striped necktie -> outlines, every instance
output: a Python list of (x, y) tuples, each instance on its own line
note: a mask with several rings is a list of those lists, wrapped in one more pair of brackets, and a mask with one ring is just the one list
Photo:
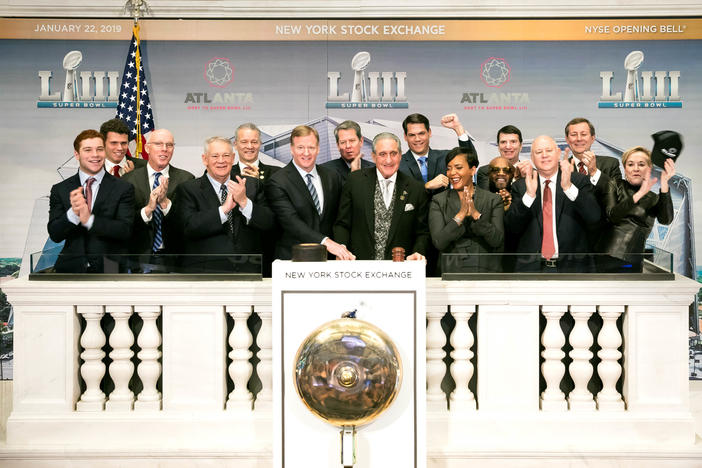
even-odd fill
[(313, 200), (316, 209), (319, 215), (323, 213), (321, 208), (317, 191), (312, 182), (313, 174), (307, 174), (307, 187)]
[[(161, 209), (159, 204), (157, 202), (156, 208), (153, 213), (154, 233), (154, 238), (152, 246), (152, 252), (155, 253), (160, 249), (163, 243), (162, 230), (163, 213)], [(152, 190), (157, 188), (160, 184), (159, 179), (163, 173), (157, 171), (154, 175), (154, 181), (153, 185)]]

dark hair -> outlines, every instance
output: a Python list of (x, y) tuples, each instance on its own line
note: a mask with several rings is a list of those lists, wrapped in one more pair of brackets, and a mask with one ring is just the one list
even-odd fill
[(565, 136), (567, 137), (569, 132), (569, 128), (571, 125), (575, 125), (581, 123), (587, 123), (589, 127), (591, 136), (595, 136), (595, 129), (593, 125), (588, 119), (580, 117), (577, 117), (572, 119), (566, 124), (565, 129)]
[(75, 152), (79, 152), (81, 142), (87, 139), (98, 138), (102, 140), (104, 147), (105, 142), (105, 138), (103, 134), (93, 129), (88, 129), (80, 132), (76, 137), (73, 144)]
[(429, 120), (423, 115), (418, 113), (414, 113), (407, 116), (402, 123), (403, 130), (405, 135), (407, 134), (407, 128), (409, 124), (423, 124), (428, 132), (430, 128)]
[(119, 119), (115, 118), (107, 121), (103, 123), (100, 127), (100, 132), (106, 139), (108, 132), (113, 132), (119, 134), (124, 134), (129, 135), (129, 129), (125, 122)]
[(512, 125), (506, 125), (498, 130), (497, 135), (497, 144), (499, 145), (500, 134), (516, 134), (518, 137), (520, 143), (524, 142), (523, 141), (522, 135), (520, 130), (516, 127)]
[(359, 125), (355, 122), (350, 120), (346, 120), (337, 126), (334, 130), (334, 134), (337, 145), (339, 142), (338, 132), (341, 130), (347, 130), (351, 129), (355, 131), (357, 137), (360, 141), (362, 138), (361, 129)]
[(473, 148), (461, 147), (455, 147), (446, 154), (445, 161), (447, 167), (451, 160), (460, 155), (465, 156), (465, 159), (470, 168), (477, 167), (479, 163), (478, 157)]

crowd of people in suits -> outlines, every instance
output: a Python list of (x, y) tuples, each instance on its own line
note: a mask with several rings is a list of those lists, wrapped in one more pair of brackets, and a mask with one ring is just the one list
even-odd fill
[[(596, 155), (590, 150), (596, 136), (593, 124), (584, 118), (574, 118), (564, 127), (567, 146), (563, 152), (551, 136), (539, 135), (531, 142), (531, 159), (520, 159), (523, 141), (520, 129), (508, 124), (497, 132), (498, 157), (481, 166), (470, 138), (455, 113), (443, 116), (440, 124), (456, 132), (458, 145), (449, 151), (430, 148), (431, 130), (429, 120), (421, 114), (411, 114), (401, 123), (408, 149), (404, 154), (399, 136), (385, 131), (373, 137), (371, 162), (362, 155), (364, 141), (359, 124), (347, 120), (334, 129), (340, 157), (317, 165), (320, 142), (316, 129), (303, 125), (293, 128), (290, 137), (291, 162), (283, 167), (265, 165), (259, 158), (261, 131), (252, 123), (239, 125), (232, 140), (216, 136), (205, 140), (202, 157), (204, 172), (199, 178), (171, 164), (176, 141), (166, 128), (152, 131), (146, 144), (148, 161), (128, 156), (128, 127), (118, 119), (108, 120), (97, 130), (84, 130), (74, 140), (74, 154), (79, 166), (77, 174), (51, 187), (48, 233), (54, 242), (66, 241), (54, 268), (56, 272), (261, 272), (269, 276), (273, 259), (290, 259), (294, 245), (308, 243), (324, 245), (330, 257), (342, 260), (391, 260), (393, 248), (402, 247), (408, 260), (426, 260), (429, 275), (448, 270), (474, 272), (532, 271), (546, 272), (637, 271), (641, 268), (640, 255), (655, 220), (662, 224), (672, 223), (673, 209), (668, 182), (675, 172), (674, 160), (667, 158), (661, 173), (659, 194), (651, 191), (657, 181), (652, 175), (651, 151), (639, 146), (622, 154), (623, 176), (617, 159)], [(502, 257), (503, 251), (520, 255)]]

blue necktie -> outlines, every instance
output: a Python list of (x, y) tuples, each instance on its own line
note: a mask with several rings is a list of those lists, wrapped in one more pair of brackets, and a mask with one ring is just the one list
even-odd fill
[(317, 211), (321, 216), (322, 210), (321, 208), (317, 191), (312, 182), (312, 174), (307, 174), (307, 187), (310, 193)]
[(427, 156), (422, 156), (418, 158), (418, 160), (423, 181), (424, 181), (425, 184), (428, 180), (428, 179)]
[[(153, 221), (155, 229), (154, 234), (154, 238), (152, 248), (152, 252), (156, 253), (162, 245), (163, 241), (162, 236), (162, 227), (163, 213), (158, 203), (157, 202), (156, 208), (153, 213)], [(159, 172), (154, 173), (154, 181), (152, 189), (156, 189), (159, 185), (159, 179), (162, 174)]]

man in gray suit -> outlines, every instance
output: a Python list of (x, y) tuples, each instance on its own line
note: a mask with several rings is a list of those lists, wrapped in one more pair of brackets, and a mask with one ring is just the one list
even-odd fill
[(360, 126), (355, 121), (347, 120), (338, 125), (335, 129), (334, 133), (340, 156), (339, 158), (328, 161), (321, 165), (334, 170), (341, 176), (344, 183), (351, 172), (374, 166), (373, 163), (362, 158), (363, 139)]
[(137, 253), (142, 255), (142, 261), (149, 261), (149, 257), (153, 254), (158, 255), (164, 253), (172, 254), (179, 252), (180, 242), (178, 233), (171, 223), (171, 214), (172, 202), (176, 188), (181, 183), (195, 178), (190, 172), (175, 167), (170, 164), (174, 151), (174, 138), (170, 131), (162, 128), (151, 132), (146, 146), (149, 156), (148, 165), (136, 169), (124, 175), (123, 179), (133, 185), (135, 190), (135, 205), (136, 209), (132, 239), (130, 243), (130, 253)]

